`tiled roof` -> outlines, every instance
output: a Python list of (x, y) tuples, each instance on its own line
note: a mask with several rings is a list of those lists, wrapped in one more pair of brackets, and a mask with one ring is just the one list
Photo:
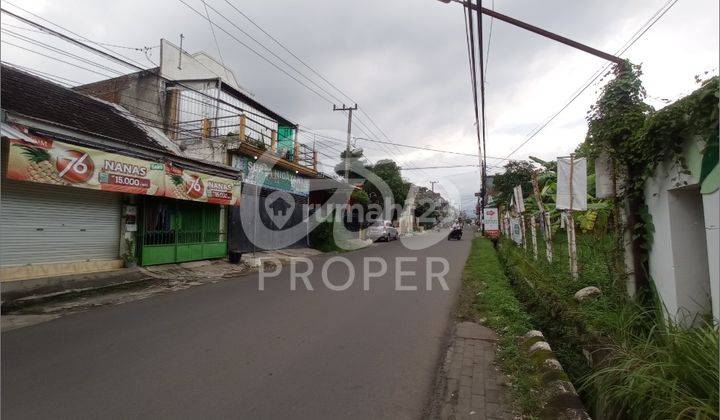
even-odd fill
[(6, 65), (1, 65), (0, 86), (1, 90), (0, 103), (3, 109), (11, 113), (16, 113), (54, 123), (89, 134), (102, 136), (165, 153), (170, 151), (162, 145), (134, 122), (122, 115), (118, 109), (112, 105), (85, 95)]

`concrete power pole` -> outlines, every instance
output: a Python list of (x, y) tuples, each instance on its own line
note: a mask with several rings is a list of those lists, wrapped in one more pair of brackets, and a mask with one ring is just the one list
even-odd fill
[(341, 108), (333, 104), (333, 111), (348, 111), (348, 116), (347, 139), (346, 149), (345, 164), (345, 181), (347, 182), (349, 178), (350, 160), (351, 131), (352, 125), (352, 117), (353, 111), (358, 109), (357, 103), (350, 107), (346, 107), (344, 103)]
[(439, 183), (439, 181), (429, 181), (431, 184), (431, 190), (434, 194), (434, 185), (437, 183)]

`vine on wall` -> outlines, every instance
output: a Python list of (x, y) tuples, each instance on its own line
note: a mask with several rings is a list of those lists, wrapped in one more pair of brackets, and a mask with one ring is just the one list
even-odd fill
[(588, 134), (582, 148), (589, 158), (595, 158), (604, 152), (624, 173), (625, 185), (617, 202), (626, 198), (629, 207), (628, 226), (633, 234), (633, 252), (636, 258), (636, 273), (646, 278), (638, 278), (639, 286), (647, 286), (645, 263), (652, 244), (654, 227), (644, 199), (644, 185), (662, 162), (674, 161), (682, 173), (690, 173), (683, 154), (685, 145), (690, 141), (700, 141), (704, 144), (702, 168), (700, 178), (701, 182), (718, 163), (718, 76), (708, 80), (695, 92), (658, 111), (644, 102), (646, 93), (640, 80), (641, 68), (627, 61), (614, 67), (613, 71), (615, 78), (604, 87), (598, 101), (588, 112)]

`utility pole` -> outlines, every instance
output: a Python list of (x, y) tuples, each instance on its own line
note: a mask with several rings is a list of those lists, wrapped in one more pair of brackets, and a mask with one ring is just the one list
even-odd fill
[(437, 183), (439, 183), (439, 181), (429, 181), (431, 185), (431, 190), (434, 194), (434, 185)]
[(178, 61), (178, 70), (180, 70), (182, 69), (181, 64), (182, 60), (183, 48), (182, 50), (184, 36), (181, 32), (180, 37), (180, 45), (179, 49), (180, 51)]
[(349, 178), (350, 160), (349, 161), (350, 153), (351, 139), (352, 117), (353, 111), (358, 109), (357, 103), (351, 107), (347, 107), (343, 103), (341, 108), (333, 104), (333, 111), (347, 111), (348, 113), (347, 141), (346, 147), (345, 166), (345, 181), (347, 182)]

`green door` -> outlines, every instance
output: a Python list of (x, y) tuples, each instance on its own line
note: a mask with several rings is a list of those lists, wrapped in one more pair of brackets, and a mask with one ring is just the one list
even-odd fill
[(226, 257), (227, 252), (227, 241), (223, 226), (220, 206), (188, 201), (163, 199), (152, 197), (146, 197), (143, 208), (140, 238), (140, 264), (144, 266), (148, 265), (165, 264)]

